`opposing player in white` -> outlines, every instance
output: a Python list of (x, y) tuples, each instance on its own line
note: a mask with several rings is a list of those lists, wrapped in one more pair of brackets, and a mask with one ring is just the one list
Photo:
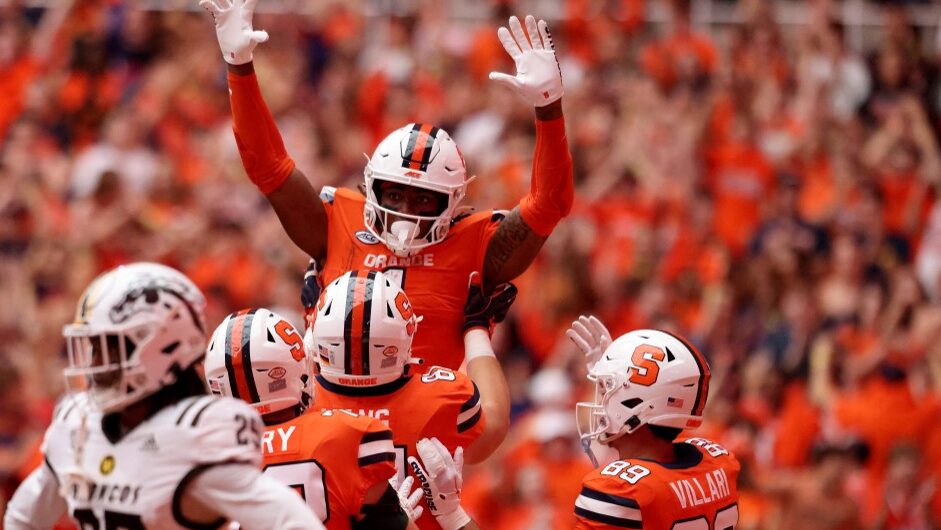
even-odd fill
[(118, 530), (198, 528), (216, 528), (230, 520), (238, 520), (244, 529), (320, 529), (324, 528), (293, 491), (260, 473), (262, 421), (255, 410), (240, 400), (209, 396), (195, 365), (204, 356), (206, 335), (203, 313), (205, 298), (190, 280), (172, 268), (149, 262), (118, 267), (97, 278), (82, 295), (73, 323), (64, 327), (70, 359), (66, 375), (73, 392), (59, 404), (43, 443), (44, 463), (20, 485), (8, 506), (3, 525), (8, 530), (51, 528), (67, 510), (82, 530)]

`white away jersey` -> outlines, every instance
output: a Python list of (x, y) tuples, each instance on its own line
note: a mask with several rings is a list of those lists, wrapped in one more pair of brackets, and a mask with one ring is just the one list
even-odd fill
[[(264, 426), (256, 411), (241, 400), (208, 396), (198, 396), (187, 398), (158, 412), (113, 444), (105, 437), (101, 426), (102, 414), (87, 405), (83, 396), (66, 398), (58, 407), (43, 443), (43, 451), (47, 464), (57, 479), (71, 515), (82, 528), (105, 529), (172, 529), (197, 527), (186, 520), (180, 506), (185, 488), (200, 472), (219, 464), (242, 463), (258, 468), (261, 462), (260, 437)], [(220, 519), (213, 527), (219, 526), (225, 519)]]

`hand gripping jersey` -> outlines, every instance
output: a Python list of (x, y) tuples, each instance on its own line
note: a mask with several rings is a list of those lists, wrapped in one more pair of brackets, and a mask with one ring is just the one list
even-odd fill
[[(59, 406), (43, 442), (43, 451), (46, 462), (59, 484), (70, 514), (83, 529), (173, 529), (201, 527), (187, 520), (181, 506), (184, 489), (203, 471), (213, 466), (236, 463), (259, 467), (261, 462), (260, 438), (263, 425), (257, 413), (241, 400), (203, 396), (190, 397), (161, 410), (113, 444), (107, 439), (101, 428), (102, 415), (85, 404), (83, 394), (66, 398)], [(226, 519), (219, 519), (214, 527), (221, 525)]]
[(576, 526), (577, 530), (623, 528), (651, 530), (734, 530), (738, 520), (738, 502), (737, 482), (739, 463), (725, 448), (702, 438), (693, 438), (674, 445), (678, 459), (674, 463), (664, 464), (642, 459), (618, 460), (593, 471), (584, 478), (581, 492), (575, 503)]
[(438, 365), (456, 369), (462, 364), (464, 350), (462, 328), (464, 307), (467, 297), (468, 277), (472, 271), (482, 272), (484, 257), (491, 238), (503, 216), (490, 210), (455, 219), (444, 240), (407, 257), (398, 257), (368, 231), (364, 223), (365, 197), (354, 190), (325, 188), (321, 194), (326, 209), (328, 221), (328, 253), (320, 275), (321, 287), (328, 284), (349, 270), (372, 269), (383, 271), (398, 279), (401, 288), (407, 292), (415, 312), (423, 318), (412, 347), (414, 356), (424, 359), (424, 366)]
[[(417, 440), (435, 435), (452, 453), (457, 447), (466, 447), (480, 436), (484, 423), (477, 386), (464, 374), (440, 367), (432, 367), (426, 374), (409, 377), (375, 387), (347, 387), (334, 384), (318, 376), (312, 409), (339, 409), (380, 420), (392, 430), (396, 465), (400, 479), (404, 479), (408, 456), (418, 456), (415, 448)], [(416, 523), (423, 529), (441, 529), (428, 509)]]
[(375, 484), (388, 481), (396, 472), (392, 432), (376, 420), (342, 411), (323, 410), (309, 412), (287, 422), (266, 428), (261, 441), (264, 458), (265, 474), (297, 490), (311, 509), (328, 530), (351, 530), (351, 519), (360, 513), (366, 491)]

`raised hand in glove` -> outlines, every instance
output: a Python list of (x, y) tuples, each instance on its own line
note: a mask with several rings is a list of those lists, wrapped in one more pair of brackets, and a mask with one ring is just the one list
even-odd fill
[(586, 367), (590, 371), (611, 343), (612, 341), (610, 334), (602, 322), (594, 316), (587, 316), (581, 315), (565, 333), (585, 355)]
[(536, 21), (533, 16), (529, 15), (525, 18), (527, 35), (524, 31), (518, 18), (514, 16), (509, 19), (509, 29), (501, 26), (498, 30), (498, 37), (509, 55), (514, 60), (517, 72), (515, 76), (497, 72), (491, 72), (489, 78), (505, 85), (517, 92), (522, 98), (536, 107), (545, 106), (561, 98), (563, 94), (561, 72), (550, 33), (544, 20)]
[(252, 22), (255, 7), (258, 0), (200, 0), (199, 6), (207, 10), (213, 17), (218, 41), (225, 61), (233, 65), (245, 64), (252, 61), (254, 48), (260, 43), (267, 41), (269, 37), (267, 32), (253, 29)]
[(418, 440), (416, 448), (420, 460), (413, 456), (408, 458), (408, 462), (424, 494), (425, 503), (443, 530), (457, 530), (468, 524), (471, 520), (461, 506), (460, 494), (463, 481), (462, 475), (463, 467), (463, 449), (458, 447), (452, 456), (446, 447), (435, 437)]
[(468, 295), (464, 309), (464, 321), (462, 329), (465, 333), (474, 328), (480, 327), (492, 332), (494, 326), (504, 320), (518, 293), (517, 288), (511, 283), (506, 283), (496, 286), (490, 294), (484, 294), (480, 274), (476, 272), (472, 272), (469, 278)]

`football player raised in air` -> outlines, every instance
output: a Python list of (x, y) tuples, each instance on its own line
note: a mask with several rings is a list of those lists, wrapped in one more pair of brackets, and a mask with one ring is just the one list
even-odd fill
[(414, 343), (414, 353), (429, 365), (458, 369), (464, 359), (461, 323), (466, 279), (472, 271), (480, 272), (485, 290), (509, 281), (527, 269), (558, 222), (569, 213), (574, 197), (573, 173), (561, 103), (563, 92), (560, 69), (546, 23), (527, 16), (525, 33), (518, 18), (511, 17), (508, 28), (500, 28), (497, 34), (516, 65), (516, 76), (492, 72), (491, 78), (515, 90), (535, 111), (536, 140), (530, 193), (507, 215), (489, 210), (469, 215), (460, 207), (470, 181), (462, 154), (446, 131), (430, 124), (415, 123), (402, 126), (383, 140), (366, 163), (363, 191), (326, 188), (319, 194), (287, 153), (274, 120), (261, 95), (252, 60), (255, 45), (268, 39), (268, 33), (252, 30), (252, 15), (257, 0), (201, 0), (199, 4), (212, 14), (218, 39), (226, 63), (235, 136), (247, 175), (269, 201), (290, 238), (320, 266), (322, 287), (351, 269), (387, 270), (389, 278), (408, 292), (416, 311), (425, 317), (425, 331)]
[[(473, 283), (466, 289), (465, 346), (467, 353), (467, 374), (441, 367), (431, 367), (425, 374), (413, 373), (412, 367), (421, 361), (412, 357), (411, 345), (415, 336), (423, 333), (424, 327), (404, 291), (384, 273), (372, 269), (346, 273), (327, 286), (319, 300), (313, 331), (308, 337), (308, 351), (317, 363), (319, 372), (315, 378), (314, 409), (343, 409), (380, 420), (392, 429), (400, 480), (404, 480), (407, 458), (415, 455), (416, 444), (421, 438), (437, 437), (451, 452), (462, 446), (468, 462), (477, 463), (488, 457), (503, 441), (509, 422), (509, 393), (502, 369), (492, 350), (489, 333), (491, 326), (503, 319), (515, 297), (516, 289), (510, 284), (498, 286), (489, 297), (484, 295), (479, 284)], [(425, 513), (418, 521), (419, 528), (438, 528), (431, 513)]]
[(735, 528), (738, 518), (737, 478), (740, 464), (729, 451), (717, 444), (701, 438), (677, 440), (683, 430), (699, 427), (707, 397), (710, 372), (705, 357), (688, 342), (679, 336), (659, 330), (635, 330), (613, 341), (601, 322), (594, 318), (581, 317), (567, 333), (586, 355), (590, 380), (595, 386), (595, 400), (577, 404), (577, 422), (583, 445), (591, 458), (590, 442), (595, 440), (616, 450), (618, 458), (611, 462), (604, 462), (584, 478), (575, 506), (576, 529), (638, 528), (661, 530), (726, 530)]
[(79, 302), (74, 322), (64, 328), (70, 362), (65, 374), (74, 392), (60, 402), (43, 443), (44, 463), (21, 484), (8, 505), (3, 527), (9, 530), (52, 528), (66, 510), (82, 529), (140, 529), (215, 528), (233, 519), (247, 529), (285, 528), (294, 529), (323, 528), (300, 498), (284, 485), (260, 472), (262, 423), (256, 411), (240, 400), (210, 396), (196, 366), (205, 353), (204, 296), (188, 278), (172, 268), (152, 263), (135, 263), (107, 271), (89, 286)]
[(205, 371), (210, 390), (220, 395), (240, 398), (253, 406), (261, 415), (266, 428), (260, 439), (264, 455), (264, 474), (297, 489), (309, 507), (329, 530), (343, 530), (375, 528), (398, 530), (414, 527), (401, 507), (396, 491), (388, 482), (396, 473), (392, 432), (377, 420), (348, 412), (327, 410), (305, 413), (313, 392), (309, 361), (305, 353), (301, 336), (284, 318), (263, 308), (232, 313), (215, 330), (206, 356)]

